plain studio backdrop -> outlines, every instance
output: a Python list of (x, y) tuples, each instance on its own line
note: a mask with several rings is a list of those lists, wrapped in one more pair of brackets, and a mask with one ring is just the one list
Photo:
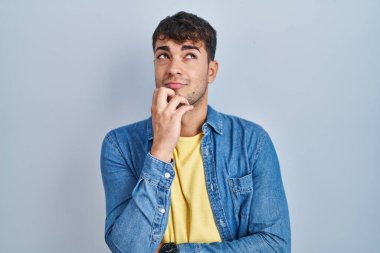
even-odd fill
[(269, 132), (278, 153), (291, 216), (292, 253), (358, 252), (379, 253), (380, 223), (380, 174), (379, 170), (380, 154), (380, 2), (376, 0), (338, 1), (193, 1), (186, 3), (182, 1), (36, 1), (0, 0), (0, 253), (31, 253), (109, 253), (104, 239), (105, 201), (99, 163), (101, 142), (107, 131), (150, 116), (151, 95), (155, 86), (151, 37), (160, 20), (181, 10), (194, 13), (210, 22), (218, 32), (216, 56), (220, 66), (216, 80), (209, 88), (209, 104), (219, 111), (240, 116), (260, 124)]

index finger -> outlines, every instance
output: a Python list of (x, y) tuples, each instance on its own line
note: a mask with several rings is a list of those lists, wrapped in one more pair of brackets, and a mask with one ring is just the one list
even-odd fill
[(175, 95), (175, 91), (169, 88), (163, 87), (159, 88), (158, 88), (156, 92), (154, 97), (153, 102), (154, 103), (159, 107), (166, 107), (168, 103), (167, 99), (168, 99), (169, 96), (173, 96)]

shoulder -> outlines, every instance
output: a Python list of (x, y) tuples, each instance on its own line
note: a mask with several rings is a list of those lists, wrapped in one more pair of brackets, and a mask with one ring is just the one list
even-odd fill
[(263, 146), (270, 138), (268, 133), (262, 125), (251, 120), (246, 119), (239, 116), (220, 112), (214, 110), (213, 113), (219, 115), (217, 116), (220, 125), (222, 134), (224, 137), (223, 139), (228, 141), (232, 143), (237, 142), (244, 146), (251, 152), (257, 154), (261, 150)]
[(269, 154), (274, 153), (275, 151), (271, 138), (269, 134), (263, 126), (257, 123), (247, 119), (234, 115), (223, 113), (219, 113), (223, 123), (223, 134), (226, 138), (224, 139), (231, 140), (230, 143), (238, 143), (239, 147), (247, 150), (247, 153), (253, 154), (251, 157), (253, 163), (258, 159), (259, 155), (264, 153)]
[(223, 115), (224, 121), (227, 125), (228, 124), (239, 126), (247, 130), (258, 132), (260, 132), (265, 131), (262, 125), (259, 124), (253, 121), (243, 118), (239, 116), (229, 114), (221, 113), (222, 117)]
[(239, 116), (225, 113), (218, 112), (222, 121), (223, 128), (223, 132), (226, 132), (228, 135), (228, 132), (237, 132), (244, 133), (250, 135), (254, 135), (258, 137), (259, 136), (267, 134), (267, 133), (263, 126), (260, 124), (251, 120), (243, 118)]
[(151, 124), (151, 117), (133, 123), (117, 127), (108, 131), (105, 136), (104, 139), (110, 140), (108, 141), (119, 143), (117, 142), (122, 142), (136, 138), (139, 139), (143, 138), (147, 138), (147, 133), (149, 128), (149, 124)]

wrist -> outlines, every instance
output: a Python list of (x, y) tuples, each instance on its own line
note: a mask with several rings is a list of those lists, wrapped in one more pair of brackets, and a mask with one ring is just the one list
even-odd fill
[(150, 152), (152, 156), (153, 156), (158, 159), (168, 163), (170, 163), (172, 159), (172, 153), (167, 153), (169, 152), (162, 151), (152, 148)]
[(167, 243), (163, 245), (160, 250), (159, 253), (177, 253), (179, 252), (178, 247), (175, 243)]

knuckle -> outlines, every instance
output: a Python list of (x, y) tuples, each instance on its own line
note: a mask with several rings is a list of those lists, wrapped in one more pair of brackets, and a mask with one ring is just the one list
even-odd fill
[(177, 97), (179, 101), (183, 101), (185, 98), (183, 96), (177, 95)]
[(156, 94), (160, 94), (162, 91), (162, 87), (160, 88), (156, 88), (155, 91)]

